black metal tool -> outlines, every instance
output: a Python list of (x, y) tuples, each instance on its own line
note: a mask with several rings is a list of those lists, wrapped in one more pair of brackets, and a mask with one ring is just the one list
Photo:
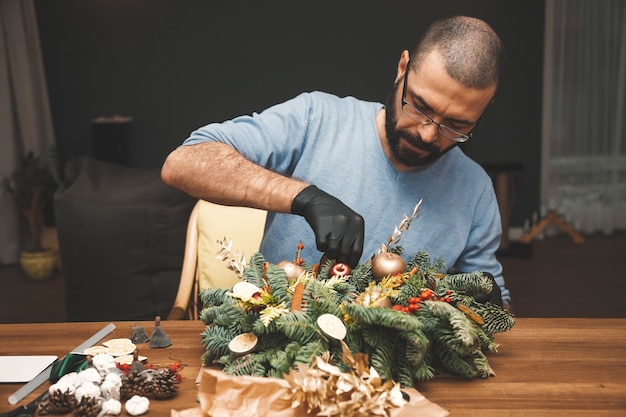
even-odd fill
[(38, 404), (46, 399), (49, 395), (48, 389), (42, 393), (42, 394), (32, 401), (26, 405), (20, 406), (14, 410), (7, 413), (0, 414), (0, 417), (35, 417)]

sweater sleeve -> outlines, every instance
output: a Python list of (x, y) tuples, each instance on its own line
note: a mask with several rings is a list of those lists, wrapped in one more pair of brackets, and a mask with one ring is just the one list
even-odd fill
[(501, 290), (503, 301), (509, 304), (510, 300), (510, 295), (509, 290), (505, 287), (505, 283), (502, 266), (496, 257), (496, 252), (499, 248), (501, 235), (501, 220), (496, 197), (493, 188), (485, 187), (477, 204), (471, 230), (468, 239), (464, 252), (457, 261), (455, 267), (463, 271), (474, 271), (479, 270), (491, 273), (494, 277)]
[(184, 141), (183, 145), (191, 145), (206, 142), (216, 142), (228, 144), (234, 148), (247, 159), (257, 164), (287, 175), (292, 173), (300, 158), (305, 147), (307, 129), (310, 115), (313, 111), (314, 99), (310, 93), (303, 93), (294, 98), (268, 108), (260, 113), (253, 113), (249, 115), (243, 115), (221, 123), (211, 123), (196, 130)]

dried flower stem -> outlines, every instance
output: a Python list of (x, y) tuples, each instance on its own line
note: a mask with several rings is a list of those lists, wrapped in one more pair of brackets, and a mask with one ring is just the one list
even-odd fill
[(227, 268), (235, 273), (239, 279), (243, 279), (243, 275), (246, 265), (245, 255), (243, 252), (240, 254), (232, 251), (232, 240), (228, 240), (225, 236), (223, 240), (217, 240), (218, 245), (220, 246), (220, 250), (218, 251), (217, 258), (225, 262)]
[(411, 216), (405, 215), (399, 226), (395, 227), (393, 234), (389, 236), (387, 244), (383, 243), (378, 253), (387, 252), (390, 246), (399, 244), (400, 239), (401, 235), (404, 231), (409, 229), (411, 221), (419, 216), (419, 210), (423, 200), (421, 199), (415, 206)]

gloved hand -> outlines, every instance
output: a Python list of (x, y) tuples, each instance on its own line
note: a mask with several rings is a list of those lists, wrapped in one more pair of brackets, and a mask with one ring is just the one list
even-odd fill
[(291, 213), (303, 216), (311, 227), (315, 235), (317, 249), (326, 254), (329, 259), (333, 259), (346, 264), (353, 268), (357, 265), (363, 250), (364, 238), (364, 219), (359, 215), (335, 197), (319, 189), (315, 185), (310, 185), (299, 193), (293, 200), (291, 208)]

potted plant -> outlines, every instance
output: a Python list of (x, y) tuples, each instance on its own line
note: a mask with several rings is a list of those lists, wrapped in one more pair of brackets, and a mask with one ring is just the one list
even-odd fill
[(42, 234), (44, 226), (44, 209), (52, 202), (52, 198), (57, 187), (57, 182), (50, 168), (42, 164), (39, 158), (30, 150), (24, 156), (15, 171), (9, 176), (3, 179), (2, 187), (14, 200), (20, 213), (27, 221), (30, 238), (29, 245), (25, 245), (20, 257), (22, 267), (27, 276), (33, 279), (43, 279), (49, 277), (52, 273), (56, 264), (57, 256), (55, 249), (45, 248), (42, 242)]

